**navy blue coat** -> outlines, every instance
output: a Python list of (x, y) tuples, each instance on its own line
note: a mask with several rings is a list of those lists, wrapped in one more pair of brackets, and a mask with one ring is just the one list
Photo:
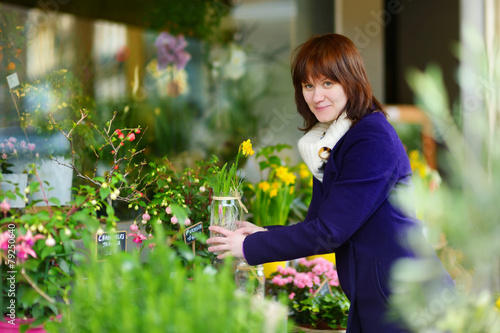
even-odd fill
[(340, 283), (346, 295), (351, 300), (347, 332), (371, 332), (375, 333), (404, 332), (386, 321), (387, 303), (390, 292), (388, 282), (391, 266), (397, 258), (414, 256), (404, 237), (409, 228), (421, 228), (417, 219), (408, 217), (394, 205), (391, 196), (407, 185), (412, 173), (406, 152), (396, 132), (381, 112), (375, 112), (364, 117), (344, 135), (334, 147), (326, 164), (323, 182), (314, 179), (312, 200), (305, 220), (294, 225), (281, 227), (269, 227), (267, 232), (258, 232), (246, 237), (243, 246), (244, 255), (249, 264), (254, 265), (268, 262), (294, 259), (311, 255), (335, 252)]

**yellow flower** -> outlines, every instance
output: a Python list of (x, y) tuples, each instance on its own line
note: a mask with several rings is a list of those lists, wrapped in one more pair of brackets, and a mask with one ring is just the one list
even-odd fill
[(425, 178), (427, 175), (427, 170), (426, 166), (421, 164), (420, 166), (419, 164), (418, 171), (421, 178)]
[(291, 186), (293, 187), (290, 187), (289, 193), (291, 196), (294, 192), (295, 187)]
[(500, 296), (496, 301), (496, 303), (495, 303), (498, 309), (499, 307), (500, 309)]
[(306, 164), (302, 163), (299, 166), (299, 176), (302, 178), (306, 178), (310, 176), (311, 174)]
[(412, 150), (409, 154), (409, 159), (414, 161), (418, 161), (420, 159), (420, 155), (418, 150)]
[(271, 190), (269, 194), (270, 198), (271, 198), (275, 197), (278, 193), (279, 183), (275, 182), (274, 181), (271, 185)]
[(291, 172), (288, 171), (288, 168), (281, 166), (280, 166), (276, 168), (276, 176), (283, 182), (287, 185), (294, 184), (296, 180), (296, 176)]
[(250, 156), (254, 154), (254, 151), (252, 147), (252, 143), (251, 143), (250, 139), (247, 140), (241, 143), (241, 149), (245, 157), (249, 155), (251, 155)]
[(267, 192), (271, 186), (270, 185), (267, 181), (263, 181), (258, 184), (258, 188), (262, 190), (263, 192)]

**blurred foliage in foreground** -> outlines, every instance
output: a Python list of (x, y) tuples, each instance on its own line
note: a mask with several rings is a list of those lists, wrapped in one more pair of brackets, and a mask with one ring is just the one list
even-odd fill
[[(500, 139), (498, 87), (497, 83), (500, 78), (500, 69), (496, 63), (499, 54), (493, 57), (481, 55), (478, 50), (487, 49), (479, 42), (481, 38), (470, 36), (467, 47), (474, 51), (477, 68), (460, 68), (459, 75), (464, 94), (452, 113), (449, 105), (441, 71), (435, 66), (430, 65), (425, 71), (412, 70), (407, 77), (416, 97), (416, 102), (431, 118), (438, 133), (438, 138), (446, 146), (452, 178), (448, 184), (443, 184), (439, 190), (431, 193), (428, 188), (417, 188), (417, 195), (425, 212), (425, 224), (429, 231), (428, 238), (434, 244), (439, 243), (453, 252), (453, 266), (446, 267), (456, 282), (456, 290), (436, 289), (436, 269), (427, 258), (431, 253), (422, 253), (419, 246), (415, 244), (419, 259), (396, 263), (393, 274), (394, 294), (391, 300), (394, 311), (414, 332), (500, 332), (500, 310), (495, 303), (499, 296), (500, 208)], [(462, 48), (462, 54), (471, 50)], [(461, 115), (461, 119), (456, 120), (457, 115)]]
[(72, 292), (72, 302), (63, 314), (61, 323), (54, 322), (48, 323), (46, 327), (49, 332), (229, 332), (283, 332), (286, 328), (286, 308), (278, 303), (253, 297), (236, 291), (230, 262), (226, 262), (218, 271), (212, 266), (201, 265), (202, 258), (193, 255), (186, 245), (184, 255), (197, 264), (194, 270), (186, 270), (179, 257), (168, 245), (157, 241), (165, 238), (161, 233), (161, 228), (157, 228), (155, 250), (151, 252), (146, 263), (141, 263), (139, 252), (129, 253), (121, 252), (109, 257), (107, 261), (99, 262), (94, 260), (78, 268), (76, 283)]

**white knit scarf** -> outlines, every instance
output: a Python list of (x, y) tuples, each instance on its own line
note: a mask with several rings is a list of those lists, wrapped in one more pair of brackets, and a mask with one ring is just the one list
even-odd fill
[(348, 119), (345, 111), (338, 119), (332, 122), (323, 123), (319, 122), (298, 141), (298, 147), (302, 158), (315, 178), (322, 182), (323, 180), (324, 167), (332, 150), (336, 144), (351, 127), (352, 121)]

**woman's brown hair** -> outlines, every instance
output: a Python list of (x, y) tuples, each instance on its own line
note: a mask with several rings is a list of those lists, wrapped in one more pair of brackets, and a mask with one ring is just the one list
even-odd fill
[(324, 77), (340, 84), (343, 88), (347, 98), (345, 109), (348, 118), (352, 120), (354, 125), (367, 114), (377, 111), (385, 112), (382, 104), (373, 96), (371, 86), (365, 70), (361, 55), (351, 40), (344, 36), (336, 34), (328, 34), (313, 37), (294, 50), (291, 70), (293, 83), (295, 90), (295, 101), (299, 112), (304, 119), (304, 127), (299, 129), (309, 131), (318, 121), (309, 108), (303, 96), (302, 84), (312, 79), (317, 79)]

